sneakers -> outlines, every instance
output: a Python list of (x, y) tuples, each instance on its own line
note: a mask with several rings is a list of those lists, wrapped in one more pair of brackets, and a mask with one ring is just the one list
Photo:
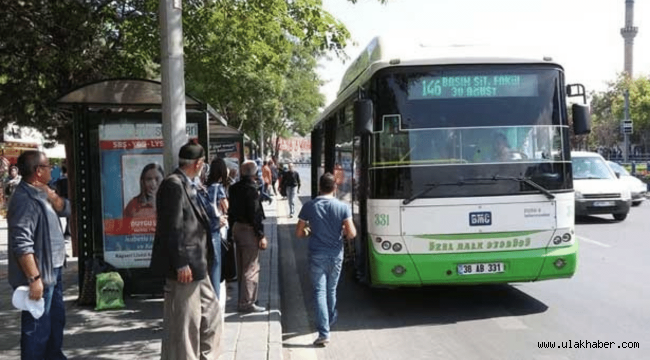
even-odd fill
[(254, 304), (249, 307), (245, 308), (239, 308), (238, 311), (240, 313), (256, 313), (265, 312), (266, 310), (267, 309), (263, 307)]
[(329, 338), (319, 336), (313, 343), (314, 347), (315, 346), (323, 347), (330, 342)]

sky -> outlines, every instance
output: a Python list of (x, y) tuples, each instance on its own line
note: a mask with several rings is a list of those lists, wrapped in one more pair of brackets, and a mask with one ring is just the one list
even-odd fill
[[(534, 49), (558, 62), (564, 67), (566, 83), (583, 83), (587, 90), (604, 91), (607, 87), (606, 83), (616, 79), (617, 73), (623, 72), (624, 52), (624, 42), (620, 33), (625, 21), (625, 0), (388, 0), (388, 4), (383, 5), (377, 0), (359, 0), (355, 5), (346, 0), (322, 0), (324, 9), (346, 25), (351, 34), (351, 45), (345, 49), (350, 59), (344, 63), (336, 58), (329, 61), (320, 61), (319, 73), (326, 84), (320, 88), (328, 105), (335, 99), (343, 74), (351, 62), (375, 36), (389, 37), (395, 39), (418, 39), (438, 45), (470, 45), (493, 46)], [(634, 40), (634, 76), (650, 75), (650, 0), (636, 0), (634, 4), (634, 25), (640, 29)]]

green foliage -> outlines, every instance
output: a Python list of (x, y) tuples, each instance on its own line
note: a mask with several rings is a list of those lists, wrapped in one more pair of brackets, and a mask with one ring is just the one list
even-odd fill
[(114, 1), (43, 0), (6, 1), (0, 14), (0, 127), (10, 122), (34, 127), (51, 136), (56, 135), (58, 128), (69, 124), (69, 117), (57, 109), (56, 100), (66, 92), (88, 82), (110, 77), (121, 76), (146, 77), (151, 55), (143, 49), (123, 46), (130, 35), (128, 31), (121, 31), (121, 26), (127, 26), (132, 13)]
[(620, 123), (624, 118), (624, 90), (629, 89), (630, 116), (634, 125), (634, 133), (630, 136), (631, 143), (643, 144), (646, 150), (650, 152), (650, 78), (643, 76), (634, 79), (621, 75), (618, 79), (608, 84), (608, 90), (598, 93), (592, 93), (591, 107), (593, 123), (592, 133), (590, 137), (590, 147), (605, 146), (613, 146), (619, 142), (622, 137), (619, 129)]
[(349, 34), (343, 25), (322, 9), (319, 0), (301, 0), (289, 2), (282, 0), (259, 0), (243, 2), (223, 1), (204, 6), (200, 11), (211, 16), (203, 16), (201, 22), (192, 22), (193, 30), (186, 30), (186, 41), (198, 46), (186, 46), (186, 83), (188, 90), (211, 104), (226, 117), (230, 125), (238, 127), (257, 140), (260, 129), (269, 137), (273, 134), (288, 136), (290, 127), (303, 135), (307, 131), (324, 101), (319, 92), (320, 80), (316, 74), (317, 58), (329, 52), (342, 56)]
[[(344, 25), (323, 10), (320, 0), (183, 0), (183, 25), (187, 91), (213, 106), (224, 115), (231, 125), (240, 128), (255, 139), (262, 128), (265, 134), (286, 134), (289, 127), (305, 134), (324, 100), (319, 92), (320, 80), (316, 74), (317, 58), (330, 53), (344, 57), (343, 49), (350, 35)], [(8, 2), (0, 13), (0, 127), (10, 122), (35, 127), (53, 137), (61, 127), (69, 124), (69, 115), (57, 109), (56, 101), (60, 96), (77, 87), (93, 81), (115, 77), (159, 78), (160, 44), (158, 12), (160, 0), (18, 0)]]

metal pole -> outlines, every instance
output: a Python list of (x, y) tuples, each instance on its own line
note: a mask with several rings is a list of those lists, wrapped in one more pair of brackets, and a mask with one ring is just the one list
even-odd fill
[[(624, 159), (624, 163), (628, 163), (628, 156), (629, 140), (629, 136), (626, 130), (624, 130), (624, 148), (623, 153)], [(630, 119), (629, 106), (629, 91), (625, 90), (624, 94), (625, 104), (625, 117), (624, 121), (629, 121)]]
[(261, 113), (260, 116), (259, 128), (260, 132), (259, 135), (260, 147), (260, 156), (259, 156), (264, 162), (265, 157), (265, 153), (264, 134), (264, 129), (263, 122), (261, 118)]
[(170, 173), (178, 166), (178, 153), (183, 144), (187, 142), (186, 126), (183, 45), (182, 18), (181, 0), (160, 0), (160, 22), (161, 44), (162, 86), (162, 132), (164, 143), (164, 168), (166, 173)]

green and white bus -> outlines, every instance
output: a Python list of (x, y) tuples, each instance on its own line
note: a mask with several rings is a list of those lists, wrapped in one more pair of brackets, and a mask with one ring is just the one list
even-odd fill
[[(466, 284), (519, 282), (571, 277), (576, 270), (578, 245), (574, 231), (574, 197), (570, 151), (570, 131), (566, 97), (581, 95), (586, 103), (584, 87), (580, 85), (565, 85), (563, 67), (549, 59), (454, 57), (401, 58), (390, 53), (380, 38), (375, 38), (346, 72), (337, 98), (320, 116), (312, 132), (312, 196), (317, 196), (317, 180), (324, 171), (333, 172), (338, 184), (337, 196), (352, 207), (359, 235), (346, 246), (346, 260), (353, 264), (359, 279), (373, 286), (419, 286), (433, 284)], [(573, 132), (579, 134), (589, 133), (589, 111), (587, 105), (573, 104)]]

